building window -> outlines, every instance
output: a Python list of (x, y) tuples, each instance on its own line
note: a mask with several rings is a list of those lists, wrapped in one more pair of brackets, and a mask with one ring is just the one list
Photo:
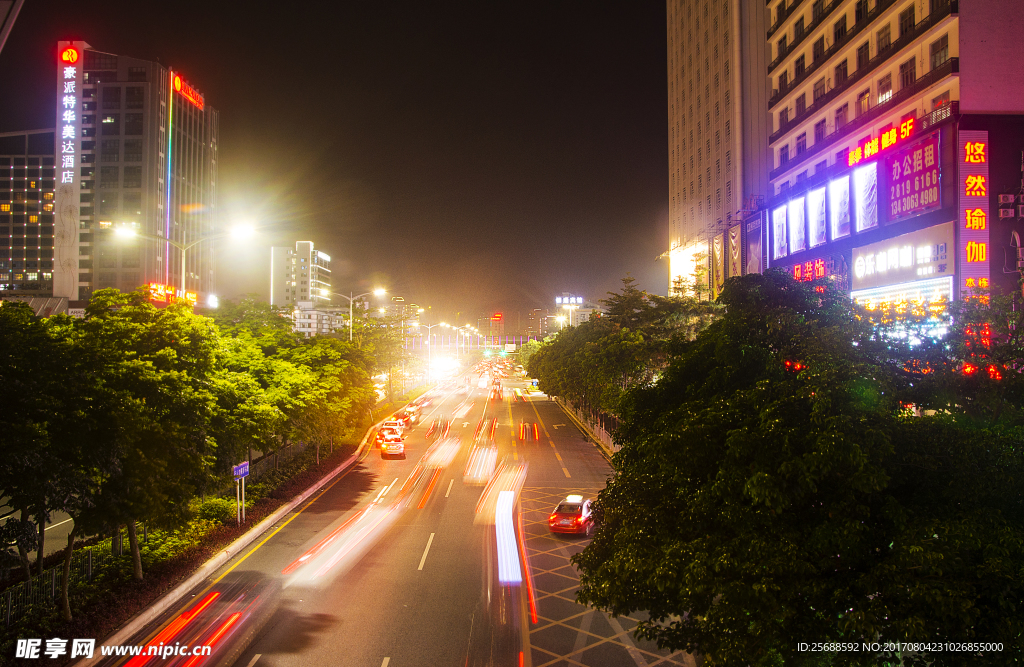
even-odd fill
[(147, 81), (147, 73), (145, 67), (128, 67), (128, 81)]
[(911, 57), (910, 59), (900, 65), (899, 70), (900, 90), (904, 89), (914, 84), (916, 80), (916, 57)]
[(813, 98), (815, 102), (825, 95), (826, 91), (826, 87), (825, 78), (823, 77), (816, 82), (813, 87)]
[(120, 143), (119, 139), (104, 139), (101, 143), (101, 154), (100, 158), (101, 162), (117, 162), (119, 159), (119, 149)]
[(950, 91), (946, 91), (938, 96), (932, 99), (932, 108), (933, 110), (950, 103)]
[(886, 24), (884, 27), (877, 31), (876, 35), (877, 39), (877, 47), (876, 52), (880, 54), (887, 50), (891, 44), (891, 36), (890, 25)]
[(129, 162), (142, 162), (142, 139), (127, 139), (124, 143), (124, 161)]
[(783, 35), (777, 42), (777, 58), (782, 58), (786, 52), (787, 46), (787, 36)]
[(945, 34), (930, 45), (931, 67), (933, 70), (939, 68), (949, 59), (948, 34)]
[(870, 89), (867, 89), (858, 94), (856, 108), (856, 113), (858, 117), (869, 111), (870, 93)]
[(101, 123), (102, 129), (101, 134), (106, 135), (111, 135), (115, 136), (120, 135), (120, 114), (105, 114), (102, 118)]
[(824, 0), (815, 0), (812, 7), (812, 21), (817, 22), (821, 18), (824, 13)]
[(869, 42), (864, 42), (857, 50), (857, 69), (860, 70), (868, 66), (869, 59)]
[(892, 96), (892, 85), (891, 74), (887, 74), (878, 81), (878, 104), (886, 103)]
[(140, 188), (142, 185), (141, 181), (143, 179), (141, 174), (142, 170), (141, 166), (135, 166), (133, 167), (125, 167), (123, 185), (124, 188)]
[(100, 215), (115, 215), (118, 210), (118, 194), (116, 193), (105, 193), (100, 196)]
[(790, 146), (786, 145), (779, 148), (779, 167), (783, 166), (788, 163), (789, 159), (789, 147)]
[(797, 97), (795, 102), (796, 112), (797, 117), (801, 116), (806, 110), (806, 94), (802, 93), (801, 95)]
[(143, 113), (130, 113), (125, 115), (125, 135), (134, 136), (143, 135)]
[(794, 24), (794, 41), (799, 41), (803, 37), (805, 30), (805, 25), (803, 16), (799, 17)]
[(802, 182), (806, 180), (808, 174), (807, 170), (803, 170), (797, 174), (797, 179), (796, 177), (797, 183), (798, 183)]
[(824, 35), (817, 40), (813, 44), (812, 49), (812, 53), (813, 61), (816, 62), (820, 60), (823, 56), (825, 50)]
[(781, 131), (789, 122), (789, 107), (781, 109), (778, 115), (778, 129)]
[(824, 140), (826, 133), (826, 120), (822, 119), (814, 125), (814, 138), (816, 144)]
[(105, 109), (119, 110), (121, 107), (121, 87), (104, 87), (102, 90), (102, 108)]
[(843, 39), (844, 39), (847, 33), (847, 18), (845, 14), (834, 24), (833, 31), (833, 45), (838, 44)]
[(867, 13), (867, 0), (857, 0), (855, 8), (855, 23), (859, 23), (864, 18)]
[(837, 87), (845, 83), (848, 77), (848, 73), (847, 60), (844, 60), (835, 67), (834, 74), (834, 85)]
[(816, 163), (814, 167), (815, 174), (822, 173), (827, 167), (827, 160), (823, 160)]
[(784, 71), (779, 74), (778, 80), (778, 88), (781, 93), (787, 89), (789, 80), (788, 75), (788, 71)]
[(899, 33), (901, 38), (911, 32), (915, 26), (915, 8), (912, 3), (907, 9), (900, 13), (899, 18)]
[(726, 186), (726, 194), (727, 204), (732, 204), (732, 194), (731, 181), (727, 181)]
[(798, 58), (795, 59), (794, 66), (794, 78), (798, 78), (805, 73), (805, 57), (802, 53)]
[(100, 167), (100, 188), (117, 188), (119, 184), (119, 167), (115, 166), (111, 167)]
[(130, 86), (126, 88), (126, 109), (140, 109), (144, 108), (144, 88), (139, 86)]
[(835, 125), (837, 131), (847, 123), (848, 111), (848, 104), (844, 104), (835, 111)]
[(798, 156), (803, 154), (806, 150), (807, 146), (807, 133), (801, 133), (796, 140), (796, 152)]
[[(142, 202), (140, 192), (132, 192), (128, 193), (124, 193), (122, 201), (124, 214), (135, 216), (141, 215)], [(127, 170), (132, 168), (126, 168), (126, 183), (128, 179)], [(139, 179), (141, 187), (141, 174)]]

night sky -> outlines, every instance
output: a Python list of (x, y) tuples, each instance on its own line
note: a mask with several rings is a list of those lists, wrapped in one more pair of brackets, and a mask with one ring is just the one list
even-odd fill
[(55, 43), (60, 39), (83, 39), (97, 50), (159, 61), (181, 72), (221, 114), (219, 210), (222, 222), (250, 221), (262, 229), (250, 249), (222, 246), (218, 280), (222, 297), (256, 292), (267, 298), (269, 246), (309, 239), (331, 255), (336, 291), (364, 290), (379, 284), (432, 310), (428, 322), (496, 310), (509, 312), (547, 306), (564, 290), (599, 299), (629, 271), (646, 290), (665, 293), (668, 266), (654, 258), (667, 248), (667, 205), (665, 9), (661, 2), (341, 2), (337, 3), (83, 2), (30, 0), (26, 4), (0, 57), (0, 132), (54, 126)]

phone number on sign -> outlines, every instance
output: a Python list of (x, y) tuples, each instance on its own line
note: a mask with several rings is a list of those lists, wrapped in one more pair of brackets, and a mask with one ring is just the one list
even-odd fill
[(1000, 652), (1004, 649), (1002, 643), (923, 642), (866, 642), (860, 643), (826, 642), (807, 643), (801, 642), (796, 646), (799, 652), (827, 652), (831, 653), (848, 652), (867, 652), (871, 653), (888, 652), (916, 652), (920, 653), (937, 652)]

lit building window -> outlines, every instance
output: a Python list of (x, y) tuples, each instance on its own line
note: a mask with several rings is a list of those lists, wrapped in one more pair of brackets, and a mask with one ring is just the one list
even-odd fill
[(43, 198), (46, 200), (53, 200), (54, 196), (54, 192), (48, 192), (44, 193)]
[(0, 211), (5, 212), (9, 212), (11, 209), (10, 204), (0, 204)]
[(30, 215), (29, 218), (29, 222), (33, 223), (37, 223), (38, 221), (38, 215)]

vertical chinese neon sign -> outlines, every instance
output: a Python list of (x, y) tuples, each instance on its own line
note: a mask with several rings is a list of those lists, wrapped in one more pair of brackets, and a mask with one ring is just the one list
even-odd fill
[(85, 50), (88, 45), (83, 42), (58, 41), (57, 58), (57, 78), (55, 148), (55, 174), (54, 281), (53, 296), (77, 300), (79, 276), (79, 229), (80, 176), (77, 170), (81, 164), (82, 105), (81, 101)]
[(989, 193), (989, 144), (987, 131), (960, 131), (959, 136), (959, 228), (960, 289), (963, 296), (969, 296), (971, 289), (988, 289), (990, 285)]

